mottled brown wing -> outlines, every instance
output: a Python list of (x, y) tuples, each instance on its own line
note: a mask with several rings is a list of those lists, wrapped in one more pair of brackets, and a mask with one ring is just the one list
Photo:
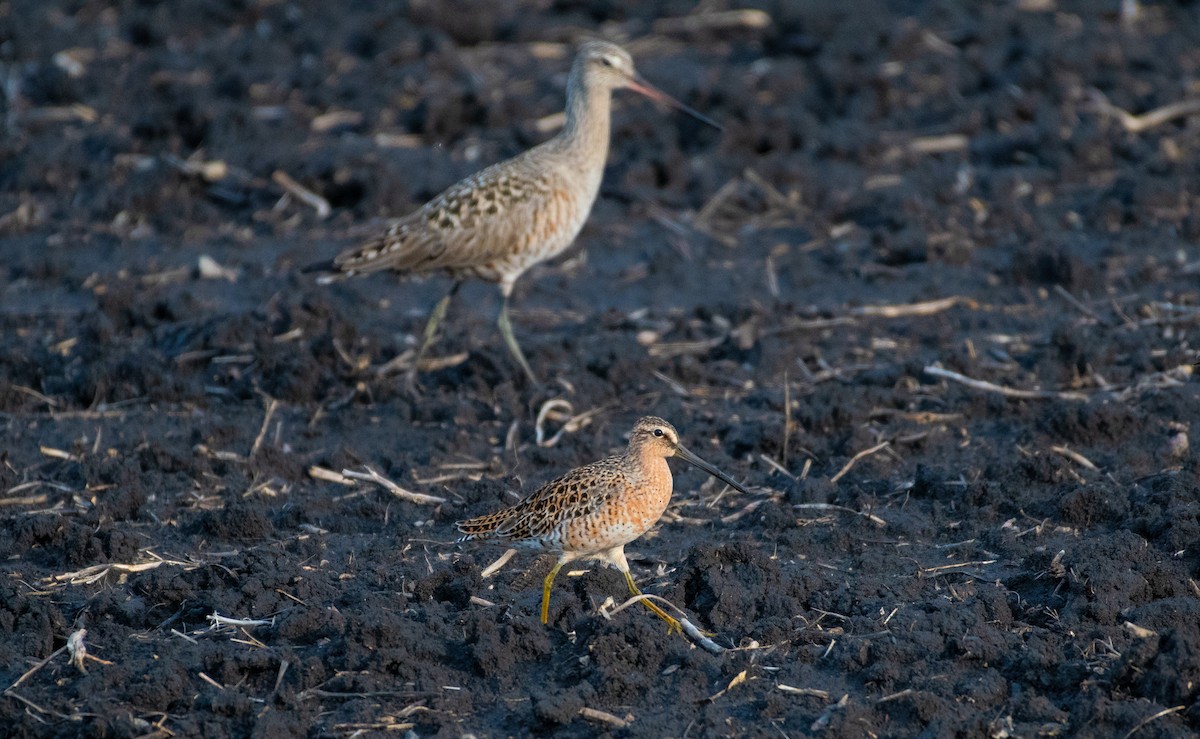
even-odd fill
[(512, 541), (532, 541), (556, 536), (560, 526), (567, 521), (594, 513), (603, 503), (627, 487), (628, 482), (618, 463), (620, 457), (614, 457), (577, 468), (546, 484), (512, 507), (490, 514), (458, 522), (455, 526), (466, 535), (463, 539), (478, 538), (500, 538)]
[(560, 174), (552, 170), (540, 170), (537, 165), (536, 149), (487, 168), (455, 184), (416, 211), (403, 218), (379, 237), (344, 252), (334, 259), (335, 269), (349, 273), (389, 270), (415, 272), (480, 266), (528, 248), (531, 242), (548, 239), (571, 205), (572, 194)]

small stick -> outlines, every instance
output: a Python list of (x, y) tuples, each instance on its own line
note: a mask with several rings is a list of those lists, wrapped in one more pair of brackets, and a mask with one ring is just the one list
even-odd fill
[(222, 691), (226, 690), (225, 686), (201, 671), (198, 674), (199, 677), (206, 682)]
[(260, 430), (254, 441), (248, 457), (252, 457), (258, 452), (261, 447), (268, 429), (270, 421), (278, 406), (278, 401), (274, 398), (269, 398), (268, 404)]
[(682, 397), (690, 397), (691, 393), (682, 384), (658, 370), (653, 370), (651, 374), (667, 385), (675, 395)]
[(860, 451), (851, 458), (841, 470), (830, 479), (830, 483), (835, 483), (848, 473), (853, 466), (861, 459), (876, 453), (890, 446), (890, 442), (884, 441), (868, 449)]
[(312, 478), (328, 482), (332, 482), (344, 485), (351, 486), (355, 485), (356, 483), (342, 474), (333, 470), (314, 465), (309, 467), (308, 473)]
[(911, 688), (907, 688), (898, 692), (884, 696), (876, 700), (877, 704), (888, 702), (915, 694), (916, 691)]
[(759, 457), (764, 463), (776, 471), (794, 480), (797, 478), (790, 472), (781, 464), (764, 453), (760, 453)]
[(50, 716), (54, 716), (62, 720), (71, 720), (73, 716), (70, 716), (44, 708), (17, 693), (10, 688), (4, 692), (4, 695), (18, 700), (39, 713)]
[(653, 32), (666, 35), (677, 34), (689, 34), (701, 32), (728, 32), (740, 29), (762, 30), (771, 25), (772, 19), (765, 11), (754, 9), (742, 9), (737, 10), (706, 12), (688, 16), (664, 18), (654, 21)]
[(829, 692), (825, 690), (809, 688), (799, 688), (784, 684), (777, 684), (776, 689), (790, 694), (815, 697), (828, 700), (829, 696)]
[(727, 694), (729, 690), (747, 681), (748, 670), (741, 670), (729, 683), (725, 688), (710, 696), (706, 700), (706, 702), (714, 702), (719, 698)]
[(1151, 722), (1164, 716), (1179, 712), (1187, 708), (1184, 704), (1162, 710), (1142, 720), (1124, 735), (1123, 739), (1127, 739)]
[(508, 548), (505, 553), (487, 567), (482, 570), (481, 577), (485, 579), (492, 577), (497, 572), (506, 565), (517, 552), (517, 549)]
[(1093, 104), (1098, 111), (1114, 116), (1126, 131), (1132, 133), (1140, 133), (1178, 118), (1188, 117), (1200, 112), (1200, 98), (1190, 98), (1160, 107), (1139, 115), (1134, 115), (1110, 102), (1100, 91), (1094, 89), (1089, 92)]
[(941, 154), (966, 150), (970, 144), (968, 137), (962, 134), (945, 134), (916, 137), (908, 142), (908, 149), (910, 153), (918, 155), (935, 154)]
[(1007, 397), (1023, 399), (1055, 399), (1085, 402), (1090, 398), (1087, 393), (1068, 391), (1025, 390), (1005, 387), (985, 381), (974, 379), (953, 371), (948, 370), (936, 365), (925, 366), (923, 371), (928, 374), (954, 381), (976, 390), (998, 393)]
[(12, 691), (28, 678), (42, 668), (60, 654), (68, 650), (68, 645), (64, 645), (36, 664), (19, 677), (15, 682), (5, 689), (4, 693), (8, 695)]
[(829, 510), (845, 512), (861, 516), (866, 518), (877, 526), (882, 528), (887, 526), (887, 522), (879, 516), (873, 514), (834, 504), (826, 503), (807, 503), (803, 504), (795, 504), (792, 508), (812, 510)]
[(277, 695), (283, 681), (284, 677), (290, 666), (290, 662), (284, 658), (280, 663), (276, 679), (272, 690), (267, 699), (267, 703), (275, 696)]
[(1082, 313), (1095, 320), (1103, 325), (1108, 325), (1103, 319), (1090, 308), (1079, 300), (1061, 285), (1054, 285), (1054, 292)]
[(835, 712), (845, 709), (849, 701), (849, 694), (844, 694), (837, 702), (829, 704), (819, 717), (809, 726), (811, 732), (820, 732), (827, 728), (831, 722)]
[[(555, 446), (565, 433), (574, 433), (590, 424), (592, 417), (604, 410), (604, 406), (594, 408), (579, 414), (574, 414), (573, 407), (569, 401), (561, 398), (554, 398), (543, 403), (537, 415), (535, 422), (535, 439), (537, 446), (545, 448)], [(554, 435), (547, 439), (544, 425), (546, 420), (559, 420), (563, 416), (555, 411), (568, 414), (564, 424)]]
[(1095, 471), (1100, 469), (1086, 457), (1079, 453), (1062, 446), (1051, 446), (1051, 450), (1075, 462), (1088, 469)]
[(784, 382), (784, 395), (785, 413), (784, 434), (783, 443), (781, 451), (781, 465), (786, 468), (787, 462), (788, 449), (792, 428), (792, 417), (790, 397), (790, 385), (787, 371), (785, 369), (783, 378)]
[(316, 210), (318, 219), (323, 220), (331, 214), (332, 210), (328, 200), (301, 185), (286, 173), (281, 170), (276, 170), (272, 175), (273, 181), (287, 192)]
[(274, 620), (252, 619), (240, 619), (225, 617), (214, 611), (215, 612), (205, 617), (212, 623), (211, 630), (223, 626), (259, 626), (272, 624)]
[(590, 708), (585, 706), (579, 709), (579, 715), (583, 718), (611, 725), (617, 728), (626, 728), (631, 724), (633, 719), (631, 714), (627, 714), (627, 717), (623, 719), (613, 714), (597, 709)]
[(856, 316), (892, 318), (911, 316), (928, 316), (944, 311), (957, 305), (962, 304), (974, 309), (978, 309), (978, 303), (972, 299), (960, 296), (952, 296), (946, 298), (909, 304), (868, 306), (862, 306), (851, 309), (850, 314)]
[(445, 498), (409, 491), (380, 475), (368, 466), (364, 468), (366, 472), (362, 473), (347, 469), (342, 470), (342, 474), (348, 478), (373, 482), (383, 487), (395, 496), (401, 499), (418, 504), (442, 504), (446, 502)]
[(55, 400), (29, 387), (18, 385), (9, 385), (12, 389), (27, 395), (53, 408), (59, 407), (59, 403)]
[(954, 569), (972, 566), (981, 566), (996, 563), (996, 559), (983, 560), (964, 562), (926, 568), (920, 568), (920, 574), (925, 575), (938, 572), (942, 572)]

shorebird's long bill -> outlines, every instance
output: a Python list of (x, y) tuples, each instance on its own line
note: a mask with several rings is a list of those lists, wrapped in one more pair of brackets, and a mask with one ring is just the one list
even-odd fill
[(634, 74), (628, 81), (628, 88), (653, 100), (683, 112), (710, 126), (722, 131), (725, 129), (720, 124), (655, 87), (639, 76)]
[(676, 455), (685, 461), (702, 470), (743, 493), (750, 494), (745, 488), (715, 467), (694, 454), (681, 445), (676, 445)]

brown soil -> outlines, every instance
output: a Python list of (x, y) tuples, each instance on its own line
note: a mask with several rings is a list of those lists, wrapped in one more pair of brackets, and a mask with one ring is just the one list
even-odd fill
[[(852, 736), (1173, 736), (1200, 731), (1200, 479), (1188, 436), (1200, 414), (1194, 333), (1200, 320), (1200, 118), (1178, 118), (1132, 133), (1103, 101), (1138, 114), (1200, 94), (1200, 3), (1143, 3), (1139, 20), (1123, 22), (1116, 2), (769, 3), (769, 26), (715, 31), (661, 23), (692, 4), (606, 1), (393, 4), (188, 0), (174, 3), (17, 0), (0, 4), (4, 134), (0, 139), (0, 420), (0, 558), (0, 686), (8, 686), (86, 627), (86, 674), (60, 653), (0, 697), (0, 721), (10, 736), (325, 736), (404, 726), (425, 735)], [(495, 288), (471, 284), (452, 309), (437, 355), (467, 355), (425, 376), (419, 401), (374, 369), (410, 347), (445, 280), (364, 279), (321, 287), (298, 267), (327, 258), (467, 173), (544, 139), (535, 122), (559, 110), (571, 44), (583, 30), (629, 39), (644, 76), (727, 125), (723, 134), (623, 94), (603, 193), (571, 257), (535, 269), (519, 283), (513, 319), (544, 388), (527, 387), (494, 332)], [(536, 614), (549, 557), (522, 556), (488, 580), (480, 572), (502, 549), (454, 544), (453, 520), (489, 511), (565, 470), (619, 448), (634, 418), (648, 412), (670, 419), (693, 449), (755, 490), (747, 499), (678, 466), (674, 504), (656, 531), (628, 547), (636, 578), (736, 651), (710, 655), (639, 608), (605, 618), (600, 607), (625, 589), (612, 569), (560, 577), (547, 628)], [(367, 466), (445, 505), (410, 504), (370, 484), (347, 488), (309, 473)], [(591, 420), (547, 447), (536, 444), (535, 417), (556, 397)], [(325, 221), (271, 180), (282, 170), (333, 206)], [(1044, 391), (1019, 398), (939, 374), (937, 367), (1010, 390)], [(268, 623), (213, 628), (211, 615)], [(580, 715), (582, 707), (610, 713), (626, 727)], [(873, 309), (938, 301), (893, 316)]]

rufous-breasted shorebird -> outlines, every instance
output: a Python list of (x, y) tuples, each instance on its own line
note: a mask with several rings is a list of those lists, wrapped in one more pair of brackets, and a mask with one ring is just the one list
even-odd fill
[[(559, 559), (544, 580), (541, 608), (541, 623), (547, 623), (551, 589), (556, 575), (565, 564), (580, 559), (597, 559), (616, 567), (624, 576), (631, 594), (642, 595), (633, 580), (623, 547), (641, 536), (657, 522), (672, 497), (673, 482), (667, 459), (675, 455), (740, 491), (747, 492), (740, 484), (681, 445), (675, 428), (661, 418), (649, 416), (636, 421), (625, 453), (580, 467), (544, 485), (512, 507), (455, 523), (463, 535), (458, 542), (476, 539), (498, 541), (512, 546), (559, 553)], [(641, 602), (667, 623), (671, 632), (681, 629), (679, 621), (645, 598)]]
[(532, 383), (538, 382), (513, 333), (507, 306), (515, 282), (529, 267), (562, 253), (578, 235), (596, 198), (609, 148), (611, 99), (614, 90), (629, 89), (683, 111), (715, 127), (721, 126), (649, 84), (636, 72), (630, 55), (620, 46), (606, 41), (587, 41), (579, 49), (568, 78), (565, 123), (561, 131), (551, 139), (511, 159), (499, 162), (457, 183), (371, 240), (343, 252), (330, 262), (311, 266), (307, 271), (325, 270), (333, 272), (321, 281), (386, 270), (406, 274), (445, 271), (453, 278), (452, 286), (431, 312), (407, 379), (413, 388), (418, 367), (429, 347), (453, 297), (465, 279), (473, 277), (498, 284), (503, 298), (496, 324), (510, 352)]

